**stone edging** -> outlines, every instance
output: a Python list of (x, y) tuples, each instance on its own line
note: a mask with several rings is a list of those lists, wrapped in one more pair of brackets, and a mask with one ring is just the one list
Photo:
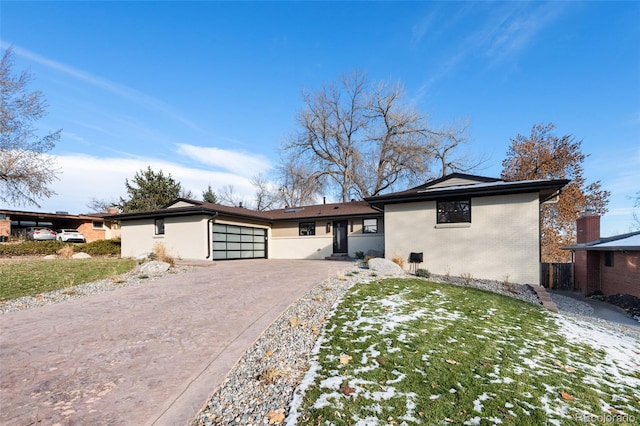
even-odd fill
[(529, 287), (531, 287), (534, 291), (543, 307), (555, 313), (559, 313), (559, 310), (555, 302), (551, 298), (551, 297), (544, 287), (537, 285), (533, 285)]

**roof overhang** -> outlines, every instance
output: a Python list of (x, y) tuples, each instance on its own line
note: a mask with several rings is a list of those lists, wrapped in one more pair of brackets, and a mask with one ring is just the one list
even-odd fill
[(479, 197), (525, 193), (539, 192), (540, 203), (547, 201), (558, 195), (562, 188), (571, 181), (564, 179), (560, 180), (542, 180), (507, 182), (488, 182), (479, 184), (442, 187), (391, 194), (365, 198), (365, 200), (375, 208), (383, 208), (385, 204), (392, 204), (435, 200), (458, 197)]

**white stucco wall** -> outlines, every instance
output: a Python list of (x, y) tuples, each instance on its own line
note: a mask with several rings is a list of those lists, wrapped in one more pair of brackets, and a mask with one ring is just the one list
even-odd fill
[[(331, 227), (327, 233), (326, 223), (333, 224), (333, 220), (315, 220), (317, 234), (313, 236), (299, 236), (299, 222), (306, 222), (312, 220), (304, 220), (273, 224), (269, 239), (269, 258), (286, 259), (322, 259), (333, 254), (333, 231)], [(379, 233), (373, 234), (363, 234), (363, 218), (345, 218), (349, 222), (347, 234), (348, 241), (347, 245), (349, 257), (354, 257), (357, 251), (366, 252), (371, 249), (384, 253), (384, 223), (382, 218), (378, 218), (378, 227)]]
[(165, 235), (155, 235), (154, 219), (127, 220), (122, 222), (121, 234), (122, 238), (122, 257), (133, 257), (152, 252), (155, 244), (162, 243), (170, 256), (181, 259), (205, 259), (207, 255), (207, 216), (186, 216), (184, 217), (168, 217), (164, 218), (165, 228)]
[(333, 238), (331, 234), (325, 234), (318, 236), (306, 236), (284, 237), (270, 238), (269, 243), (269, 250), (268, 257), (274, 259), (323, 259), (327, 256), (331, 255), (333, 251)]
[(471, 224), (458, 224), (451, 226), (436, 224), (436, 201), (399, 204), (389, 204), (385, 206), (385, 257), (390, 259), (396, 254), (408, 260), (409, 252), (424, 252), (424, 262), (419, 266), (436, 274), (450, 274), (454, 276), (469, 274), (476, 278), (503, 280), (508, 276), (509, 282), (539, 284), (539, 202), (537, 193), (471, 198)]

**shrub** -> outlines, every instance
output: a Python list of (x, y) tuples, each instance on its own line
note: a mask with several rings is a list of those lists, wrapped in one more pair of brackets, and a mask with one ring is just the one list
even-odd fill
[(415, 275), (418, 277), (428, 278), (431, 276), (430, 272), (426, 269), (418, 269), (415, 271)]
[(391, 260), (403, 269), (405, 268), (406, 261), (405, 260), (403, 257), (397, 254), (394, 254)]
[(473, 275), (470, 273), (466, 272), (461, 274), (461, 278), (463, 279), (465, 285), (468, 286), (470, 285), (473, 280)]
[(173, 267), (175, 263), (175, 262), (174, 258), (168, 255), (167, 252), (166, 248), (163, 243), (155, 243), (153, 249), (153, 253), (155, 253), (157, 260), (168, 263)]
[(56, 254), (65, 244), (57, 241), (23, 241), (25, 242), (2, 244), (0, 246), (0, 256), (35, 256)]
[(70, 245), (66, 245), (59, 250), (58, 250), (57, 254), (65, 258), (71, 258), (74, 253), (74, 248)]
[(360, 251), (356, 251), (355, 253), (355, 257), (358, 259), (362, 260), (366, 257), (365, 256), (364, 252)]
[(90, 243), (74, 245), (73, 247), (75, 252), (84, 252), (90, 255), (95, 256), (112, 256), (119, 257), (121, 254), (121, 240), (98, 240)]
[(69, 250), (65, 247), (71, 248), (75, 252), (84, 252), (93, 256), (111, 256), (120, 257), (121, 245), (119, 240), (99, 240), (90, 243), (69, 245), (71, 244), (55, 241), (27, 241), (16, 243), (0, 244), (0, 256), (42, 256), (56, 254), (60, 254), (66, 257), (66, 255), (61, 254), (60, 249)]

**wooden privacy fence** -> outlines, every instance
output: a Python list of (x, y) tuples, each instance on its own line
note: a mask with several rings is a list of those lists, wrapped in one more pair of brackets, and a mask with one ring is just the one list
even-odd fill
[(574, 282), (573, 275), (574, 272), (573, 263), (541, 263), (541, 285), (546, 288), (561, 290), (573, 290), (573, 286)]

